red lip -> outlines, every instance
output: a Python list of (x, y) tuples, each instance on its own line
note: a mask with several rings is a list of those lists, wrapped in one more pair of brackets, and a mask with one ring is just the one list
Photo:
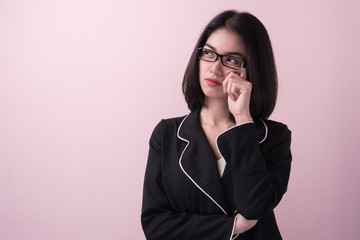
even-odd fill
[(217, 86), (222, 84), (214, 79), (208, 78), (204, 80), (208, 81), (207, 82), (209, 86)]

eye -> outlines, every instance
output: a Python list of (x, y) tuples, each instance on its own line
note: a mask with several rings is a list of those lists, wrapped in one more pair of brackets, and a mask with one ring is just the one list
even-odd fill
[(226, 64), (230, 65), (234, 67), (241, 67), (242, 64), (242, 60), (239, 58), (230, 56), (226, 56), (225, 59)]
[(234, 58), (230, 57), (228, 57), (227, 56), (226, 61), (232, 64), (235, 64), (240, 62), (239, 59)]
[(203, 49), (203, 54), (209, 57), (213, 56), (214, 54), (211, 50)]

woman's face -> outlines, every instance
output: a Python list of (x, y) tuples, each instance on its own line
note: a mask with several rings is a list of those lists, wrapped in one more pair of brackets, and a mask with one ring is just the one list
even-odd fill
[[(223, 92), (222, 83), (230, 72), (236, 72), (236, 70), (227, 67), (222, 64), (219, 57), (216, 62), (210, 62), (199, 60), (199, 77), (200, 85), (202, 90), (205, 95), (205, 100), (208, 98), (223, 99), (227, 100), (227, 94)], [(242, 39), (238, 34), (229, 30), (225, 28), (220, 28), (213, 32), (209, 37), (203, 47), (210, 50), (214, 51), (219, 54), (224, 55), (230, 55), (235, 57), (239, 57), (245, 60), (246, 54), (246, 49)]]

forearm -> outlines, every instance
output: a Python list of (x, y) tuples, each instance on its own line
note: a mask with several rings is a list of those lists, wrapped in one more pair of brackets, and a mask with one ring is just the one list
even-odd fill
[(235, 229), (234, 220), (235, 216), (227, 216), (222, 214), (205, 216), (205, 215), (183, 213), (165, 212), (161, 212), (150, 214), (148, 212), (144, 212), (141, 217), (143, 230), (148, 240), (161, 240), (165, 239), (170, 240), (197, 239), (199, 240), (204, 239), (208, 239), (209, 235), (213, 239), (226, 240), (230, 240), (234, 234), (233, 229)]
[(233, 200), (238, 212), (248, 219), (258, 219), (268, 214), (279, 202), (286, 190), (289, 176), (291, 159), (290, 148), (290, 132), (283, 126), (275, 132), (273, 139), (267, 139), (265, 145), (260, 146), (256, 130), (255, 124), (243, 124), (245, 125), (235, 127), (218, 138), (218, 144), (219, 150), (229, 165), (230, 166), (233, 185)]

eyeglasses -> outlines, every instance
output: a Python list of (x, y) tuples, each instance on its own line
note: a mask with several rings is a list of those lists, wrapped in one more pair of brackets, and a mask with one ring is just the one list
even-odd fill
[(198, 58), (205, 61), (210, 62), (216, 62), (219, 57), (220, 57), (222, 65), (224, 65), (224, 66), (232, 69), (239, 70), (244, 67), (245, 63), (241, 58), (232, 56), (233, 55), (222, 55), (215, 52), (211, 50), (201, 47), (199, 48), (198, 49)]

